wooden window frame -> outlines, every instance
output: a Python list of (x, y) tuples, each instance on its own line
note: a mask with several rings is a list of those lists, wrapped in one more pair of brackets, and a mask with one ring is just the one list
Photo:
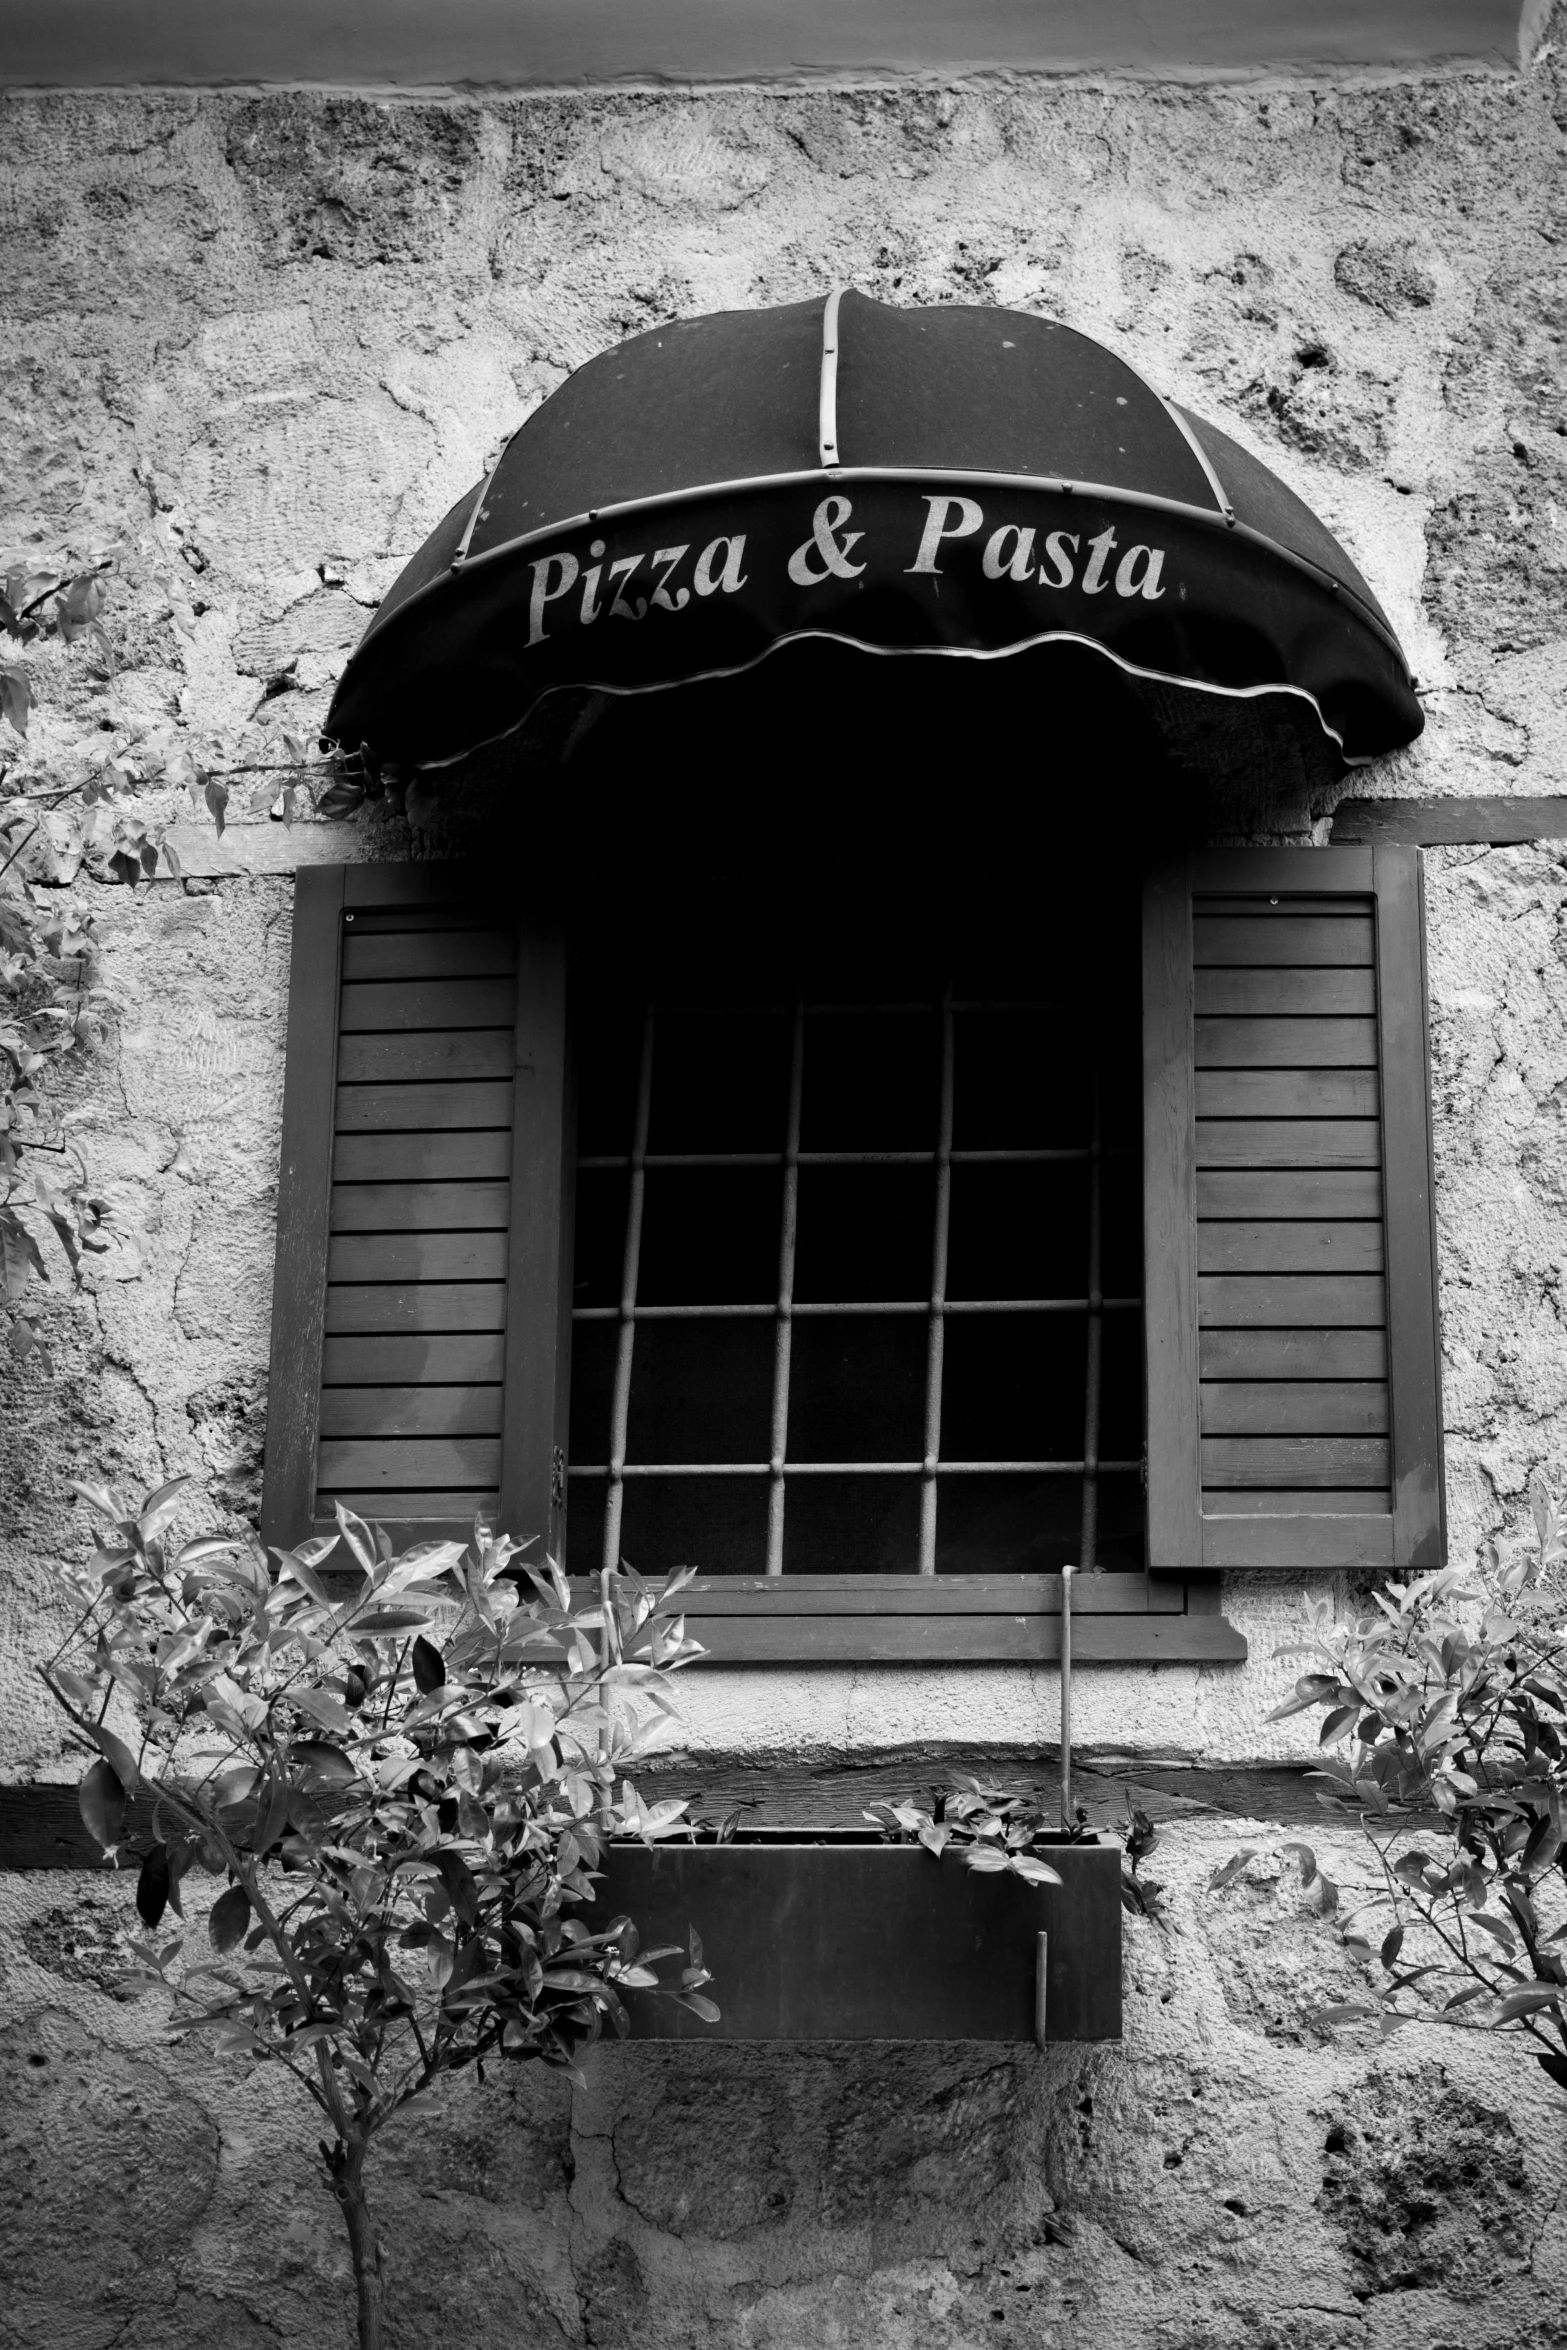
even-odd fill
[[(1179, 1516), (1180, 1476), (1197, 1443), (1196, 1280), (1193, 1228), (1190, 904), (1194, 860), (1182, 859), (1154, 883), (1167, 892), (1167, 920), (1145, 928), (1145, 1210), (1149, 1391), (1150, 1571), (1076, 1580), (1074, 1655), (1081, 1662), (1239, 1661), (1247, 1644), (1220, 1613), (1219, 1567), (1270, 1562), (1214, 1555), (1195, 1508)], [(278, 1209), (277, 1271), (262, 1528), (265, 1541), (284, 1547), (311, 1529), (328, 1251), (342, 918), (356, 909), (494, 897), (495, 876), (474, 865), (304, 867), (296, 888)], [(570, 1266), (574, 1136), (566, 1019), (565, 940), (558, 916), (511, 901), (519, 948), (500, 1525), (539, 1528), (558, 1547), (563, 1527), (571, 1342)], [(1417, 1211), (1388, 1221), (1388, 1273), (1395, 1395), (1395, 1461), (1417, 1464), (1398, 1484), (1398, 1546), (1423, 1564), (1441, 1515), (1440, 1457), (1420, 873), (1411, 850), (1371, 850), (1244, 852), (1249, 887), (1304, 887), (1303, 856), (1354, 860), (1354, 886), (1375, 893), (1386, 952), (1379, 956), (1379, 1006), (1387, 1048), (1383, 1116), (1389, 1183), (1404, 1168)], [(689, 1610), (715, 1664), (1048, 1662), (1060, 1655), (1061, 1576), (998, 1574), (947, 1578), (869, 1575), (699, 1579)], [(411, 1520), (392, 1527), (399, 1540), (468, 1528)], [(1181, 963), (1181, 903), (1189, 941)]]

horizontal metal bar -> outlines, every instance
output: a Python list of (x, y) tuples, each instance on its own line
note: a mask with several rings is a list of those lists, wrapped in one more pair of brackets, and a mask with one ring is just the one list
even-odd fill
[[(774, 1472), (770, 1462), (722, 1463), (626, 1463), (618, 1473), (625, 1478), (692, 1478), (771, 1477)], [(922, 1476), (927, 1473), (924, 1460), (902, 1461), (784, 1462), (781, 1472), (785, 1477)], [(937, 1461), (935, 1475), (1083, 1475), (1084, 1462), (1080, 1460)], [(571, 1465), (567, 1475), (576, 1478), (602, 1479), (610, 1477), (609, 1464)], [(1101, 1473), (1139, 1473), (1143, 1464), (1139, 1461), (1101, 1461), (1097, 1465)]]
[[(712, 1153), (649, 1153), (634, 1163), (653, 1169), (738, 1168), (778, 1167), (787, 1163), (784, 1151)], [(935, 1165), (938, 1153), (929, 1149), (905, 1150), (801, 1150), (793, 1160), (799, 1167), (834, 1166)], [(1092, 1155), (1088, 1145), (1053, 1148), (955, 1149), (949, 1154), (951, 1164), (1026, 1164), (1087, 1163)], [(631, 1153), (582, 1156), (577, 1161), (578, 1171), (618, 1171), (634, 1165)], [(1139, 1155), (1135, 1146), (1110, 1146), (1099, 1155), (1109, 1158), (1129, 1158)]]
[[(707, 1304), (674, 1304), (639, 1306), (630, 1309), (630, 1319), (672, 1321), (802, 1318), (911, 1316), (928, 1317), (933, 1310), (944, 1315), (1000, 1315), (1086, 1312), (1090, 1310), (1123, 1311), (1141, 1309), (1141, 1297), (1114, 1297), (1093, 1301), (1087, 1298), (972, 1300), (943, 1300), (934, 1309), (929, 1300), (826, 1302), (792, 1302), (782, 1307), (775, 1303)], [(573, 1308), (573, 1322), (619, 1322), (623, 1317), (623, 1308), (610, 1306)]]
[[(770, 1000), (717, 1001), (706, 999), (686, 1001), (658, 998), (654, 1004), (655, 1016), (793, 1019), (794, 1004)], [(938, 998), (899, 1001), (885, 999), (872, 1002), (807, 1002), (803, 1007), (803, 1017), (934, 1016), (942, 1009)], [(1057, 1012), (1073, 1008), (1067, 997), (1044, 998), (983, 998), (955, 1000), (951, 1008), (957, 1014), (1003, 1014)], [(599, 999), (600, 1005), (641, 1013), (647, 1000), (642, 994), (632, 997), (615, 996)]]

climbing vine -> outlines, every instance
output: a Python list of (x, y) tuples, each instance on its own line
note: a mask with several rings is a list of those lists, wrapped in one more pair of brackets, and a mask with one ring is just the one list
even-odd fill
[(236, 793), (245, 794), (246, 815), (345, 817), (398, 783), (365, 754), (313, 749), (291, 733), (280, 736), (281, 758), (208, 767), (178, 731), (165, 746), (116, 752), (76, 782), (63, 783), (30, 757), (30, 724), (38, 704), (34, 665), (27, 656), (59, 644), (107, 677), (114, 659), (103, 617), (110, 591), (110, 564), (72, 572), (22, 562), (0, 575), (0, 1323), (11, 1352), (53, 1373), (41, 1320), (43, 1303), (60, 1276), (79, 1284), (87, 1258), (106, 1249), (111, 1210), (59, 1120), (57, 1080), (68, 1061), (100, 1044), (113, 1008), (102, 978), (93, 921), (71, 886), (82, 871), (99, 883), (136, 885), (160, 871), (180, 879), (178, 855), (143, 796), (150, 785), (204, 808), (221, 835)]

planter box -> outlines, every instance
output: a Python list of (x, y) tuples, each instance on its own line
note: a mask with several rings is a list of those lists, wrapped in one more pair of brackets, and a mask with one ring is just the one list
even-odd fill
[(1013, 1876), (975, 1873), (953, 1857), (843, 1834), (753, 1831), (734, 1842), (610, 1847), (596, 1904), (583, 1917), (597, 1928), (622, 1911), (635, 1919), (645, 1947), (685, 1943), (693, 1925), (701, 1939), (723, 2021), (707, 2026), (672, 2001), (644, 1992), (627, 1994), (633, 2038), (790, 2042), (847, 2039), (1034, 2041), (1041, 1933), (1045, 1952), (1044, 2037), (1051, 2042), (1119, 2039), (1121, 2032), (1121, 1853), (1114, 1844), (1060, 1844), (1044, 1854), (1064, 1879), (1061, 1887), (1030, 1887)]

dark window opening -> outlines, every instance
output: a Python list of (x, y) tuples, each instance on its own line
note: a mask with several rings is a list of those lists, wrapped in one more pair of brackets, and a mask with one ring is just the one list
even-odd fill
[(617, 1556), (653, 1574), (683, 1562), (711, 1575), (1047, 1571), (1070, 1562), (1125, 1571), (1143, 1567), (1139, 944), (1135, 874), (1119, 886), (1057, 890), (1031, 922), (1008, 920), (1003, 892), (992, 924), (906, 926), (866, 920), (799, 942), (774, 925), (705, 927), (699, 944), (576, 953), (572, 985), (578, 1101), (569, 1486), (571, 1566), (579, 1573)]

